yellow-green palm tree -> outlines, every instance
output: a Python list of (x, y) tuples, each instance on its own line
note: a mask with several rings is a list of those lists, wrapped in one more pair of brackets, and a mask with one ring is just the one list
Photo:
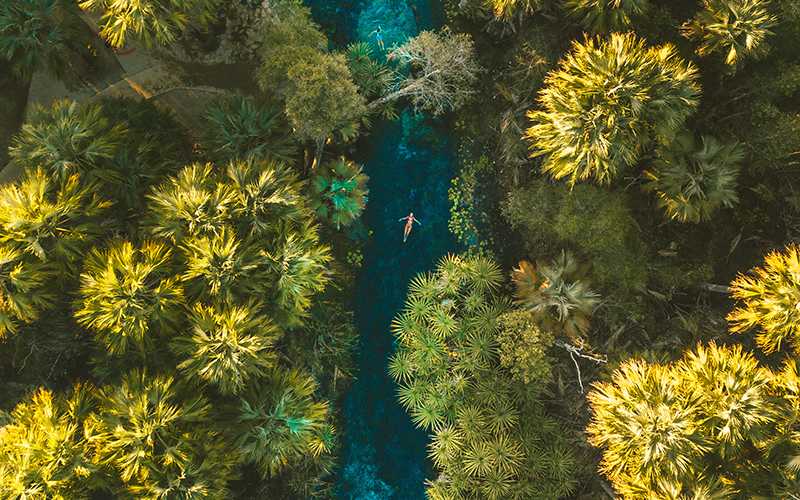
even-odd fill
[(229, 221), (231, 207), (235, 198), (229, 186), (218, 179), (211, 164), (195, 164), (181, 170), (176, 177), (171, 178), (154, 190), (150, 197), (150, 215), (145, 227), (152, 235), (180, 244), (184, 238), (197, 236), (219, 234)]
[(231, 306), (220, 304), (213, 306), (198, 304), (191, 311), (188, 321), (189, 330), (175, 339), (172, 345), (172, 350), (181, 362), (178, 367), (188, 378), (196, 378), (216, 387), (221, 394), (234, 394), (239, 392), (249, 380), (259, 377), (274, 364), (276, 353), (271, 349), (279, 337), (280, 333), (277, 327), (273, 325), (268, 317), (258, 315), (258, 308), (256, 304), (251, 303), (244, 306)]
[(90, 10), (98, 10), (102, 11), (100, 34), (115, 46), (121, 46), (129, 35), (137, 35), (140, 43), (151, 49), (154, 42), (165, 45), (175, 41), (180, 32), (188, 25), (190, 15), (194, 17), (202, 24), (207, 24), (214, 20), (214, 12), (220, 0), (79, 0), (79, 7)]
[(765, 259), (765, 267), (755, 269), (755, 276), (739, 275), (731, 284), (734, 298), (741, 301), (739, 306), (728, 315), (732, 332), (745, 332), (756, 328), (755, 336), (759, 346), (768, 353), (780, 350), (782, 342), (791, 342), (796, 349), (800, 349), (800, 252), (795, 244), (789, 244), (783, 252), (773, 251)]
[(29, 118), (15, 138), (9, 152), (13, 160), (23, 166), (31, 169), (40, 168), (60, 179), (65, 179), (75, 174), (86, 173), (90, 178), (97, 177), (108, 181), (111, 173), (101, 168), (103, 163), (114, 157), (122, 144), (126, 130), (123, 126), (111, 123), (104, 115), (100, 106), (85, 103), (80, 105), (74, 101), (63, 99), (54, 102), (49, 109), (38, 105), (30, 111)]
[(699, 55), (706, 55), (713, 52), (725, 52), (725, 62), (729, 65), (740, 65), (745, 58), (757, 58), (767, 53), (767, 47), (764, 42), (765, 38), (773, 33), (768, 29), (777, 25), (777, 19), (767, 11), (768, 2), (757, 0), (704, 0), (704, 9), (697, 14), (695, 18), (684, 26), (684, 34), (689, 38), (703, 41), (698, 50)]
[(39, 170), (30, 173), (19, 185), (8, 184), (0, 188), (0, 242), (10, 249), (16, 250), (29, 258), (45, 263), (53, 263), (59, 271), (58, 278), (64, 278), (66, 274), (75, 270), (79, 260), (88, 248), (103, 233), (98, 221), (109, 206), (108, 202), (100, 201), (94, 185), (81, 183), (78, 175), (73, 175), (59, 181)]
[(150, 500), (209, 500), (224, 497), (227, 483), (231, 477), (235, 459), (222, 437), (208, 424), (209, 402), (172, 378), (135, 369), (124, 375), (119, 384), (105, 387), (99, 391), (99, 408), (89, 421), (89, 442), (93, 444), (97, 462), (120, 480), (115, 490), (125, 496)]
[(17, 322), (28, 322), (36, 320), (42, 311), (49, 309), (55, 305), (57, 296), (49, 286), (55, 278), (54, 267), (48, 264), (25, 259), (22, 251), (0, 245), (0, 339), (11, 333), (15, 333), (17, 329)]
[(172, 267), (172, 256), (170, 248), (160, 243), (146, 242), (137, 248), (127, 241), (118, 241), (106, 249), (96, 249), (87, 257), (81, 280), (80, 292), (82, 299), (75, 315), (79, 322), (95, 331), (97, 338), (111, 354), (118, 355), (136, 349), (143, 357), (154, 348), (157, 339), (175, 330), (179, 321), (183, 298), (179, 280)]
[(0, 430), (0, 492), (3, 498), (41, 500), (66, 498), (80, 500), (90, 498), (91, 490), (103, 484), (95, 464), (91, 447), (84, 433), (84, 423), (96, 404), (95, 392), (88, 386), (76, 385), (69, 395), (59, 395), (43, 388), (15, 408), (11, 415), (10, 422)]
[(561, 68), (548, 75), (540, 99), (543, 110), (528, 112), (533, 124), (526, 132), (536, 156), (544, 156), (543, 170), (557, 178), (564, 178), (572, 185), (581, 180), (590, 179), (602, 184), (609, 184), (620, 170), (632, 166), (640, 157), (643, 150), (655, 140), (670, 141), (698, 106), (699, 89), (696, 69), (679, 58), (674, 46), (648, 47), (634, 35), (612, 33), (609, 39), (592, 39), (582, 43), (574, 42), (572, 50), (561, 63)]

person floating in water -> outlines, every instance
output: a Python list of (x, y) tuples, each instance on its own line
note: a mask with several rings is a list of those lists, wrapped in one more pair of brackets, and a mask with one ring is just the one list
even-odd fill
[(406, 242), (408, 236), (413, 226), (413, 222), (416, 222), (421, 225), (421, 224), (418, 220), (414, 218), (412, 211), (407, 217), (401, 218), (398, 220), (401, 221), (406, 220), (407, 222), (404, 231), (404, 242)]
[(382, 33), (380, 25), (379, 27), (378, 25), (377, 29), (370, 33), (370, 36), (374, 34), (376, 38), (378, 44), (381, 50), (385, 49), (383, 41)]

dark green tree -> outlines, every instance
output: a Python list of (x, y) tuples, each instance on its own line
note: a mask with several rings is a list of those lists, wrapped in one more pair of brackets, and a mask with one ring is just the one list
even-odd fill
[(263, 160), (268, 158), (288, 162), (292, 160), (297, 151), (292, 132), (281, 104), (264, 96), (246, 96), (238, 91), (231, 95), (219, 98), (208, 106), (205, 113), (206, 129), (203, 135), (202, 145), (216, 160), (223, 161), (235, 159)]
[(590, 179), (602, 184), (609, 184), (620, 170), (632, 166), (640, 157), (643, 150), (655, 140), (667, 142), (673, 138), (696, 108), (700, 91), (695, 67), (682, 61), (672, 45), (649, 48), (633, 34), (611, 34), (610, 39), (591, 39), (584, 43), (574, 42), (573, 49), (561, 63), (561, 69), (551, 72), (546, 79), (546, 87), (541, 93), (542, 111), (531, 111), (528, 116), (534, 123), (526, 132), (536, 156), (544, 156), (543, 170), (558, 179), (565, 178), (572, 185), (581, 180)]
[(79, 17), (79, 10), (75, 2), (68, 0), (8, 0), (0, 3), (0, 56), (11, 61), (14, 74), (24, 80), (30, 80), (34, 72), (45, 69), (56, 76), (63, 77), (71, 66), (69, 59), (70, 52), (85, 53), (88, 42), (88, 38), (81, 29), (82, 22)]
[(647, 186), (658, 194), (658, 206), (664, 210), (667, 217), (682, 222), (698, 222), (710, 220), (715, 210), (722, 206), (731, 207), (739, 200), (735, 190), (739, 164), (744, 156), (742, 149), (735, 143), (722, 144), (709, 136), (702, 136), (702, 148), (697, 148), (691, 135), (687, 133), (679, 135), (655, 163), (656, 169), (645, 174), (650, 180)]
[(595, 34), (606, 34), (611, 31), (622, 32), (628, 30), (632, 25), (631, 17), (645, 14), (651, 7), (649, 0), (565, 0), (564, 5), (571, 17), (579, 20), (585, 29)]
[(363, 173), (360, 165), (341, 157), (341, 158), (317, 167), (310, 182), (309, 194), (310, 208), (315, 211), (318, 217), (335, 225), (338, 230), (342, 225), (348, 226), (360, 216), (366, 205), (369, 191), (366, 186), (369, 178)]
[(289, 462), (305, 456), (315, 456), (332, 450), (334, 443), (333, 426), (328, 422), (329, 407), (327, 402), (317, 400), (315, 396), (316, 382), (314, 378), (295, 371), (274, 368), (268, 372), (265, 383), (250, 384), (243, 393), (233, 413), (229, 434), (243, 461), (257, 466), (263, 478), (270, 477), (282, 470)]
[(21, 131), (14, 139), (9, 151), (12, 160), (27, 168), (40, 168), (57, 178), (66, 178), (74, 174), (85, 174), (90, 178), (96, 177), (109, 181), (112, 173), (102, 168), (104, 162), (108, 161), (116, 155), (123, 141), (126, 129), (118, 125), (113, 125), (103, 114), (102, 107), (91, 104), (79, 104), (74, 101), (64, 99), (55, 101), (50, 108), (44, 108), (39, 105), (30, 111), (29, 119), (23, 126)]

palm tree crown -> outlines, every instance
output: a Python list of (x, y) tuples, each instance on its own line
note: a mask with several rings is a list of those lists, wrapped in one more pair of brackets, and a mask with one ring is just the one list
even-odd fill
[(645, 174), (651, 181), (647, 186), (658, 193), (658, 205), (665, 210), (667, 217), (684, 222), (698, 222), (710, 220), (713, 213), (720, 206), (732, 207), (738, 200), (735, 189), (738, 172), (738, 164), (744, 157), (742, 149), (735, 143), (722, 144), (709, 136), (702, 136), (703, 148), (695, 149), (693, 138), (687, 134), (679, 134), (671, 146), (656, 163), (656, 170)]
[(263, 97), (246, 96), (238, 91), (232, 95), (221, 98), (212, 103), (204, 113), (207, 126), (204, 136), (203, 144), (217, 160), (245, 159), (262, 160), (268, 158), (283, 161), (291, 161), (296, 152), (291, 128), (280, 104)]
[(110, 248), (103, 250), (95, 249), (86, 259), (84, 272), (81, 277), (81, 306), (75, 314), (78, 321), (96, 331), (98, 338), (112, 354), (122, 354), (137, 347), (142, 356), (153, 349), (156, 337), (175, 328), (183, 298), (178, 279), (171, 271), (171, 252), (164, 244), (147, 242), (137, 249), (130, 242), (115, 242)]
[(41, 312), (54, 306), (56, 302), (56, 294), (48, 286), (54, 278), (54, 268), (50, 265), (26, 259), (22, 251), (0, 245), (0, 338), (4, 338), (6, 334), (16, 332), (16, 321), (28, 322), (36, 320)]
[(605, 34), (611, 31), (624, 31), (631, 26), (631, 15), (639, 15), (648, 11), (652, 4), (647, 0), (565, 0), (564, 5), (570, 12), (571, 17), (578, 19), (586, 29), (596, 34)]
[(773, 33), (768, 29), (777, 24), (777, 19), (768, 13), (764, 2), (759, 0), (704, 0), (705, 9), (697, 14), (695, 19), (685, 25), (684, 34), (690, 38), (702, 40), (702, 45), (697, 49), (701, 56), (717, 51), (726, 52), (725, 63), (731, 65), (740, 64), (745, 58), (752, 57), (756, 58), (767, 53), (767, 48), (764, 43), (765, 38)]
[(513, 270), (511, 276), (517, 288), (517, 303), (533, 314), (542, 328), (577, 338), (586, 333), (588, 326), (588, 319), (599, 302), (599, 296), (580, 280), (583, 273), (578, 261), (568, 252), (562, 251), (561, 255), (553, 261), (551, 265), (541, 265), (535, 266), (525, 261), (520, 262), (519, 268)]
[(9, 0), (0, 3), (0, 56), (12, 62), (12, 68), (15, 75), (25, 80), (29, 80), (35, 71), (45, 69), (62, 78), (70, 64), (68, 57), (69, 51), (86, 52), (86, 37), (80, 29), (82, 23), (78, 15), (77, 4), (68, 0)]
[(178, 358), (183, 360), (178, 366), (184, 373), (214, 385), (223, 394), (237, 393), (249, 379), (265, 374), (264, 370), (272, 366), (275, 358), (275, 353), (269, 350), (279, 337), (279, 331), (267, 317), (255, 315), (258, 308), (254, 303), (243, 307), (220, 305), (210, 307), (199, 304), (194, 307), (189, 317), (190, 331), (174, 340), (173, 349)]
[(362, 173), (362, 167), (342, 157), (334, 161), (317, 168), (311, 181), (309, 193), (311, 207), (321, 219), (327, 219), (339, 229), (342, 225), (347, 226), (360, 216), (364, 209), (368, 198), (369, 191), (366, 186), (369, 177)]
[(761, 330), (755, 335), (759, 345), (765, 352), (769, 353), (780, 349), (782, 342), (790, 341), (796, 349), (800, 349), (800, 250), (792, 243), (782, 253), (775, 251), (766, 256), (764, 268), (755, 268), (755, 276), (739, 275), (731, 284), (734, 298), (741, 300), (741, 305), (728, 315), (728, 320), (732, 322), (731, 332), (743, 332), (755, 328)]
[(561, 69), (550, 73), (546, 79), (546, 87), (541, 93), (542, 111), (532, 111), (527, 115), (535, 123), (525, 132), (537, 154), (545, 157), (543, 169), (557, 178), (566, 178), (570, 184), (589, 178), (608, 185), (620, 169), (631, 166), (637, 161), (643, 148), (655, 139), (670, 140), (682, 126), (684, 121), (697, 108), (699, 92), (696, 69), (679, 58), (673, 45), (648, 48), (633, 35), (612, 33), (609, 40), (589, 40), (583, 44), (575, 42), (571, 53), (561, 62)]

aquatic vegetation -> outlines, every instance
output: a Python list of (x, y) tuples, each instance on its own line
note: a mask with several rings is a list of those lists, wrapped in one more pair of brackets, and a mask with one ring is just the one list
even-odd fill
[[(529, 391), (518, 392), (520, 388), (501, 364), (498, 330), (506, 331), (505, 346), (510, 346), (509, 338), (517, 335), (502, 319), (509, 308), (509, 303), (495, 295), (502, 281), (502, 275), (494, 263), (482, 257), (463, 257), (448, 255), (441, 260), (434, 271), (416, 277), (409, 288), (409, 296), (403, 313), (394, 320), (393, 328), (398, 344), (397, 352), (390, 360), (389, 373), (399, 384), (398, 399), (409, 412), (414, 423), (432, 434), (429, 455), (440, 472), (438, 478), (425, 482), (430, 499), (472, 497), (482, 499), (561, 498), (574, 488), (573, 467), (565, 438), (557, 426), (548, 423), (546, 432), (539, 432), (532, 423), (537, 421), (549, 421)], [(546, 462), (532, 471), (536, 460)], [(546, 377), (539, 376), (536, 381), (542, 383)], [(545, 361), (540, 352), (539, 362)]]

